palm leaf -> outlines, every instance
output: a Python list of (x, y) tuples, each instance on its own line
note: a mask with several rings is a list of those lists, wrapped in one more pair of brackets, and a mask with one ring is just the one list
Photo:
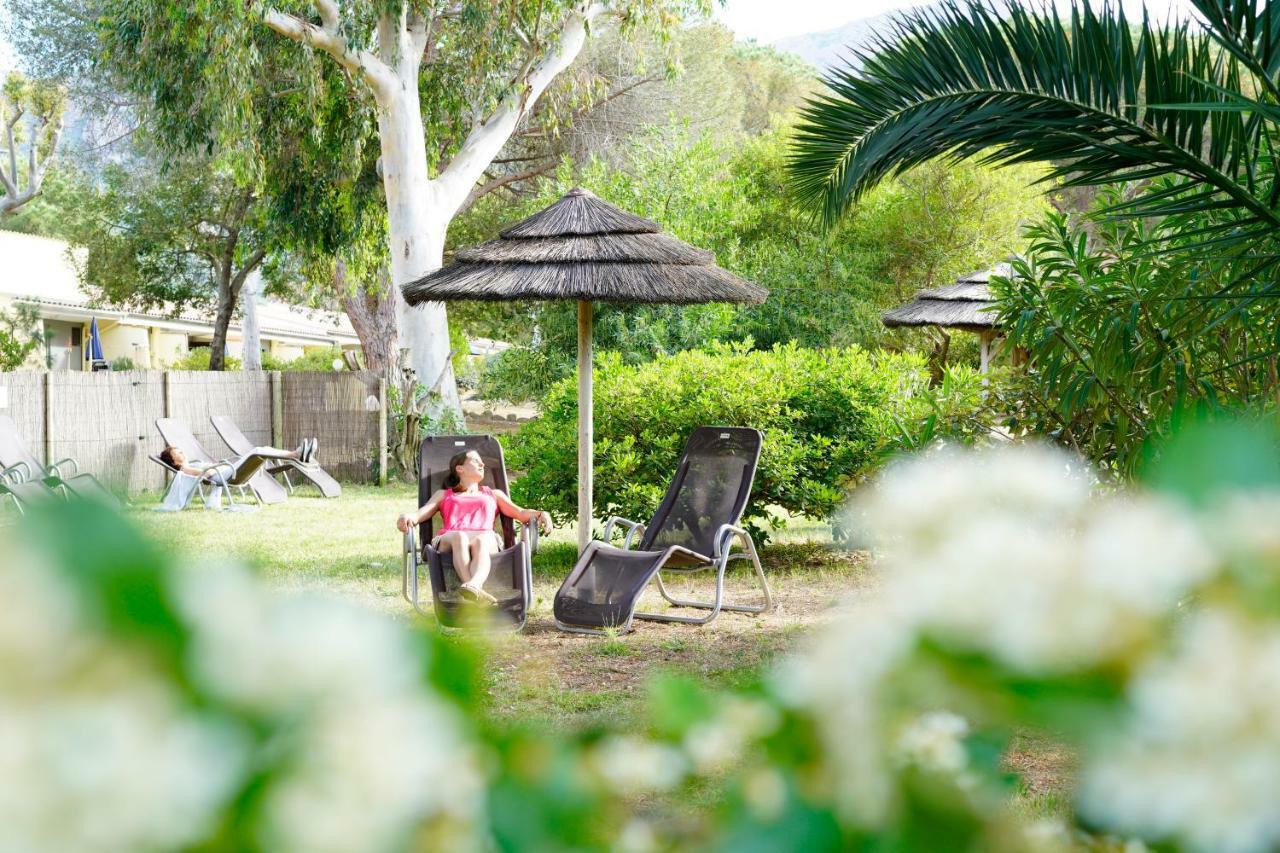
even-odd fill
[(1280, 218), (1267, 197), (1275, 181), (1261, 194), (1253, 166), (1266, 127), (1255, 113), (1240, 109), (1242, 53), (1262, 68), (1276, 64), (1275, 53), (1253, 54), (1259, 44), (1272, 44), (1275, 27), (1239, 23), (1248, 17), (1248, 0), (1212, 3), (1227, 29), (1239, 30), (1235, 49), (1220, 49), (1217, 32), (1195, 33), (1185, 24), (1161, 30), (1145, 19), (1135, 29), (1119, 8), (1074, 6), (1068, 22), (1012, 4), (1004, 14), (981, 0), (951, 0), (935, 10), (907, 14), (889, 33), (856, 57), (861, 67), (846, 66), (827, 77), (828, 93), (807, 102), (795, 134), (787, 169), (800, 199), (815, 205), (828, 225), (878, 181), (928, 160), (975, 158), (988, 164), (1039, 162), (1049, 164), (1051, 177), (1073, 186), (1170, 176), (1184, 181), (1194, 193), (1135, 198), (1117, 205), (1115, 212), (1149, 217), (1195, 209), (1238, 211), (1238, 223), (1251, 235), (1280, 227)]

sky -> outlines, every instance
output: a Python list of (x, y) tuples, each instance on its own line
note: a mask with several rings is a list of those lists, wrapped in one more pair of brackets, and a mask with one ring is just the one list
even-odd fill
[[(922, 0), (729, 0), (726, 4), (714, 13), (714, 17), (734, 31), (741, 38), (753, 38), (762, 43), (769, 43), (785, 37), (833, 29), (856, 19), (871, 17), (887, 12), (919, 5)], [(1162, 11), (1171, 10), (1180, 17), (1188, 15), (1192, 7), (1187, 0), (1150, 0), (1149, 6), (1156, 17), (1163, 18)], [(1127, 13), (1140, 15), (1142, 0), (1122, 0)], [(1064, 8), (1070, 4), (1066, 0), (1055, 0), (1055, 5)], [(780, 6), (785, 6), (785, 15), (778, 14)]]

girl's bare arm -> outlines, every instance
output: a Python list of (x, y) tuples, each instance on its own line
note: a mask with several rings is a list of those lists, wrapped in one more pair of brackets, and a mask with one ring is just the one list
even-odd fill
[(548, 513), (531, 509), (524, 509), (515, 504), (506, 493), (495, 488), (493, 492), (499, 509), (503, 514), (522, 522), (527, 522), (537, 519), (543, 531), (550, 531), (552, 527), (552, 520)]

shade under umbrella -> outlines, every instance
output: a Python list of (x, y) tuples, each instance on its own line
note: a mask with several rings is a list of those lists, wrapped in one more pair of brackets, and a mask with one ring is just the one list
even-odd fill
[(579, 453), (579, 548), (584, 549), (589, 541), (592, 515), (592, 409), (591, 336), (592, 302), (689, 304), (709, 302), (761, 303), (769, 292), (716, 266), (711, 252), (693, 247), (663, 232), (658, 224), (608, 203), (579, 187), (538, 213), (501, 231), (499, 239), (456, 251), (453, 264), (403, 286), (404, 297), (411, 306), (431, 301), (472, 300), (488, 301), (565, 299), (578, 301)]

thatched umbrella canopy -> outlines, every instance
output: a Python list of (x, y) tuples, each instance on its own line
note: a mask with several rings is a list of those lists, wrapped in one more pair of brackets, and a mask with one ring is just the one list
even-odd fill
[(592, 302), (693, 304), (707, 302), (761, 303), (769, 292), (716, 266), (713, 254), (663, 233), (659, 224), (609, 204), (584, 189), (574, 189), (549, 207), (501, 231), (499, 239), (456, 251), (453, 264), (403, 286), (404, 297), (411, 306), (430, 301), (472, 300), (491, 301), (568, 299), (578, 301), (579, 458), (579, 547), (583, 550), (589, 541), (592, 515), (592, 409), (591, 338)]
[(988, 283), (992, 275), (1007, 277), (1013, 272), (1009, 263), (1000, 263), (989, 269), (962, 275), (952, 284), (940, 287), (920, 290), (912, 301), (884, 313), (881, 321), (888, 327), (915, 327), (934, 326), (978, 333), (981, 343), (982, 370), (986, 370), (989, 360), (991, 343), (1000, 331), (991, 309), (996, 304), (989, 291)]

